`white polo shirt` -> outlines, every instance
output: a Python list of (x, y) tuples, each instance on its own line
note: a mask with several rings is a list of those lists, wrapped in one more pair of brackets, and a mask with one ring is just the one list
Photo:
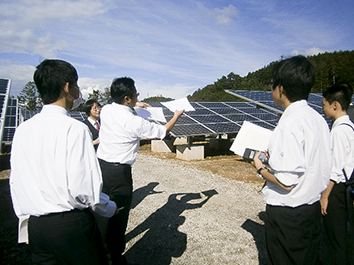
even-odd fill
[[(90, 208), (97, 213), (106, 217), (111, 217), (116, 209), (115, 203), (105, 194), (101, 193), (102, 185), (101, 171), (93, 147), (90, 132), (86, 125), (68, 116), (67, 112), (64, 108), (54, 105), (44, 105), (41, 112), (19, 126), (16, 130), (12, 144), (10, 185), (14, 211), (21, 221), (26, 221), (30, 215), (37, 216), (79, 209)], [(26, 232), (27, 227), (25, 225), (21, 231)]]
[(349, 179), (353, 171), (354, 165), (354, 124), (350, 120), (349, 116), (345, 115), (337, 119), (333, 124), (331, 131), (332, 160), (331, 180), (335, 181), (336, 183), (345, 182), (346, 180), (344, 175), (341, 169), (345, 169), (346, 174)]
[(276, 178), (282, 183), (287, 186), (296, 185), (290, 192), (285, 191), (272, 183), (268, 182), (263, 191), (264, 200), (268, 204), (276, 206), (287, 206), (294, 207), (306, 204), (312, 204), (318, 201), (322, 191), (328, 186), (331, 169), (331, 157), (329, 128), (324, 118), (312, 108), (308, 106), (307, 101), (303, 100), (292, 103), (288, 108), (286, 108), (280, 120), (271, 137), (269, 144), (269, 163)]
[(139, 149), (140, 139), (163, 139), (166, 135), (167, 130), (165, 126), (146, 120), (134, 114), (133, 110), (127, 106), (115, 103), (112, 103), (104, 106), (101, 110), (100, 119), (101, 119), (100, 136), (100, 144), (97, 151), (97, 157), (108, 162), (127, 164), (134, 164), (138, 150)]

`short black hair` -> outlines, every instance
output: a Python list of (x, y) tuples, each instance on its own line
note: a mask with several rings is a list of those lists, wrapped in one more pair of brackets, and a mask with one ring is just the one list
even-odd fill
[(352, 97), (353, 91), (352, 87), (346, 82), (338, 82), (333, 85), (325, 90), (323, 93), (323, 97), (331, 104), (335, 101), (337, 101), (341, 106), (342, 110), (347, 111), (350, 105)]
[(135, 92), (136, 92), (135, 84), (134, 80), (128, 77), (121, 77), (123, 78), (118, 78), (114, 79), (111, 85), (110, 90), (111, 95), (113, 102), (120, 104), (123, 104), (125, 96), (129, 96), (131, 98), (133, 97)]
[(90, 114), (91, 109), (95, 103), (99, 105), (101, 108), (101, 104), (98, 101), (94, 99), (89, 99), (91, 100), (86, 101), (84, 108), (84, 110), (87, 116), (90, 116), (91, 112)]
[(76, 70), (71, 64), (67, 62), (62, 60), (52, 59), (46, 59), (36, 67), (36, 70), (33, 77), (39, 93), (41, 97), (44, 104), (49, 104), (57, 101), (60, 95), (62, 89), (63, 89), (67, 82), (72, 85), (76, 83), (78, 79), (78, 75)]
[(315, 70), (313, 66), (308, 59), (303, 56), (299, 55), (281, 61), (274, 65), (272, 72), (273, 84), (273, 89), (279, 86), (283, 86), (284, 91), (286, 96), (290, 102), (294, 102), (299, 100), (306, 99), (307, 100), (310, 93), (315, 80)]

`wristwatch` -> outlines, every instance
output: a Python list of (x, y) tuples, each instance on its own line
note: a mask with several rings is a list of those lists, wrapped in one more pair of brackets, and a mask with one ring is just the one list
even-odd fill
[(268, 172), (268, 168), (264, 166), (260, 168), (257, 170), (257, 172), (258, 176), (262, 178), (262, 179), (266, 179), (262, 176), (261, 171), (263, 170), (267, 170)]

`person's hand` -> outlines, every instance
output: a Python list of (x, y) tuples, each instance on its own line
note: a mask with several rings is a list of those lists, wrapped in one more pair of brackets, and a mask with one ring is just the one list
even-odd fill
[(93, 140), (93, 145), (98, 145), (100, 142), (99, 138), (95, 138), (97, 139)]
[(325, 215), (323, 216), (327, 215), (328, 199), (328, 197), (322, 196), (321, 195), (320, 203), (321, 207), (321, 211), (322, 215)]
[(260, 161), (259, 157), (261, 153), (262, 152), (257, 152), (254, 157), (253, 159), (253, 163), (251, 163), (256, 169), (257, 170), (263, 167), (265, 167), (265, 166), (261, 160)]
[(136, 107), (144, 108), (151, 107), (151, 105), (145, 102), (136, 102), (136, 106), (135, 104)]
[(176, 110), (174, 113), (174, 117), (178, 118), (184, 113), (184, 109), (182, 110)]

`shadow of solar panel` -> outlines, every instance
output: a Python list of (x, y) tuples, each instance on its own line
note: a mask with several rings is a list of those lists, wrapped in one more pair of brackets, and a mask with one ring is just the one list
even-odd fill
[(206, 126), (214, 131), (216, 132), (214, 133), (237, 133), (240, 129), (241, 127), (242, 126), (235, 123), (227, 122), (229, 123), (219, 123), (210, 124), (208, 123), (203, 125), (207, 125)]
[(197, 124), (193, 124), (185, 125), (176, 124), (173, 128), (171, 132), (174, 136), (193, 136), (204, 135), (213, 134), (214, 132), (201, 125)]
[(214, 114), (212, 115), (193, 115), (195, 114), (189, 116), (191, 117), (197, 121), (203, 124), (209, 123), (212, 122), (229, 122), (226, 119), (220, 116)]

